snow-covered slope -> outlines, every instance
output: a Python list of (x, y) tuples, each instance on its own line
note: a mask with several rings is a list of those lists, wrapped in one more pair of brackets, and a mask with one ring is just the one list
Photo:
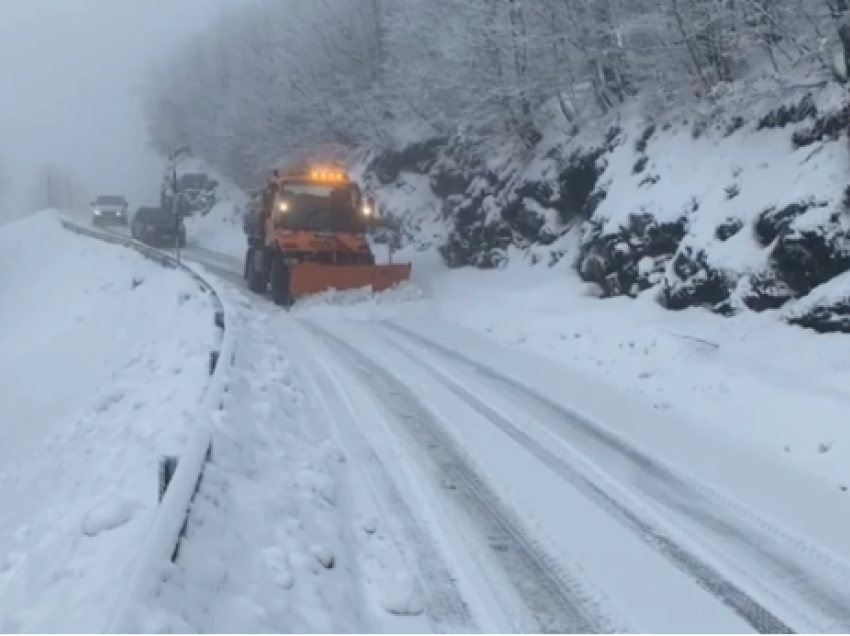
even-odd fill
[(239, 259), (243, 258), (246, 245), (242, 227), (242, 210), (240, 204), (230, 198), (219, 200), (207, 215), (190, 217), (186, 221), (188, 246), (195, 246), (210, 250)]
[(162, 454), (179, 454), (208, 378), (208, 353), (216, 338), (210, 302), (183, 274), (163, 269), (130, 250), (74, 235), (62, 229), (52, 213), (47, 212), (0, 227), (0, 480), (0, 632), (97, 632), (103, 629), (129, 571), (157, 502), (157, 463)]
[(842, 87), (829, 84), (770, 92), (768, 98), (755, 98), (751, 89), (704, 112), (647, 114), (631, 110), (589, 125), (573, 137), (552, 129), (534, 149), (465, 138), (428, 140), (373, 157), (358, 168), (387, 211), (402, 217), (403, 235), (423, 249), (438, 247), (448, 266), (502, 267), (509, 259), (529, 260), (544, 267), (565, 259), (607, 296), (649, 294), (668, 309), (702, 306), (719, 313), (778, 310), (786, 321), (823, 331), (849, 331), (847, 289), (837, 284), (826, 290), (814, 290), (850, 269), (850, 228), (845, 209), (846, 174), (850, 166), (846, 130), (848, 116)]

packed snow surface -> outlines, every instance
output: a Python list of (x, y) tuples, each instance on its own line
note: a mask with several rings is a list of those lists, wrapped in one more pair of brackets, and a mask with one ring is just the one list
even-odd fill
[[(700, 310), (667, 313), (648, 298), (599, 300), (565, 263), (551, 270), (523, 265), (521, 258), (502, 271), (446, 270), (431, 252), (395, 253), (394, 259), (414, 261), (413, 282), (389, 293), (334, 292), (302, 300), (287, 314), (244, 289), (237, 260), (228, 274), (222, 258), (209, 259), (200, 250), (192, 254), (231, 291), (244, 333), (240, 367), (254, 391), (233, 388), (219, 426), (229, 446), (227, 467), (206, 485), (191, 538), (193, 560), (183, 561), (163, 608), (166, 624), (205, 630), (236, 624), (254, 629), (327, 629), (348, 612), (359, 628), (385, 629), (391, 617), (397, 630), (501, 631), (578, 630), (725, 632), (846, 629), (850, 545), (840, 529), (846, 525), (847, 442), (838, 410), (846, 403), (843, 339), (787, 326), (770, 314), (722, 318)], [(210, 552), (229, 546), (220, 569), (240, 576), (222, 583), (203, 566)], [(254, 502), (237, 511), (236, 493), (247, 474), (251, 484), (280, 483), (237, 499)], [(392, 565), (377, 568), (369, 549), (382, 534)], [(292, 496), (300, 503), (283, 508), (299, 522), (281, 522), (281, 505)], [(235, 579), (261, 582), (246, 596)], [(307, 599), (301, 580), (330, 604)], [(277, 425), (261, 425), (272, 412)], [(266, 491), (286, 492), (266, 501)], [(226, 610), (238, 604), (242, 618)]]
[[(539, 271), (445, 273), (419, 262), (419, 294), (398, 290), (394, 302), (386, 297), (341, 303), (339, 296), (313, 300), (294, 309), (301, 320), (321, 325), (397, 378), (438, 417), (504, 501), (509, 501), (538, 536), (552, 539), (551, 553), (576, 562), (589, 589), (580, 596), (595, 598), (594, 585), (604, 590), (613, 606), (596, 599), (615, 624), (642, 631), (745, 631), (678, 575), (631, 534), (611, 524), (582, 486), (579, 495), (539, 463), (564, 475), (579, 466), (597, 487), (618, 483), (609, 494), (675, 543), (717, 568), (722, 586), (737, 585), (778, 620), (767, 629), (839, 629), (849, 618), (840, 608), (849, 596), (845, 585), (819, 569), (821, 557), (846, 574), (850, 545), (838, 530), (846, 516), (846, 459), (829, 457), (849, 442), (839, 417), (848, 395), (827, 377), (842, 368), (843, 340), (794, 329), (765, 316), (732, 321), (698, 311), (671, 315), (651, 303), (582, 297), (582, 287), (563, 270), (561, 280), (539, 281)], [(787, 583), (800, 570), (810, 573), (801, 585)], [(751, 628), (765, 628), (741, 610)], [(827, 610), (831, 598), (846, 599)], [(610, 434), (620, 441), (599, 443)], [(652, 589), (640, 586), (651, 575)]]
[[(840, 490), (850, 486), (850, 435), (841, 415), (850, 399), (850, 339), (839, 334), (825, 335), (784, 324), (776, 313), (745, 313), (729, 319), (698, 308), (673, 313), (659, 308), (650, 297), (599, 299), (595, 287), (580, 281), (566, 262), (550, 270), (516, 260), (504, 271), (446, 270), (435, 254), (406, 251), (395, 256), (396, 260), (413, 260), (413, 284), (379, 295), (356, 292), (332, 292), (300, 301), (295, 310), (309, 317), (339, 316), (358, 321), (384, 321), (424, 315), (445, 324), (461, 326), (495, 340), (509, 348), (533, 353), (600, 379), (616, 391), (640, 397), (658, 411), (680, 413), (707, 428), (768, 453), (791, 468), (809, 471)], [(829, 294), (828, 284), (819, 293)]]
[(98, 632), (103, 629), (130, 570), (157, 503), (157, 464), (161, 454), (178, 454), (193, 424), (193, 416), (208, 381), (208, 353), (219, 337), (213, 323), (211, 300), (182, 273), (165, 270), (130, 250), (73, 234), (61, 228), (53, 213), (47, 212), (0, 227), (0, 448), (0, 630), (4, 632)]

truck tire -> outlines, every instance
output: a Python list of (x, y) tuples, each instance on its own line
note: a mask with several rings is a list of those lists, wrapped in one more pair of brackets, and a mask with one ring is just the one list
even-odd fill
[(246, 254), (246, 262), (245, 266), (246, 270), (246, 276), (248, 283), (249, 290), (255, 293), (264, 293), (266, 290), (266, 281), (263, 272), (258, 272), (254, 266), (254, 262), (255, 249), (249, 249)]
[(290, 307), (292, 303), (290, 292), (290, 272), (288, 267), (280, 255), (274, 255), (271, 265), (271, 278), (270, 283), (272, 300), (277, 305), (285, 307)]

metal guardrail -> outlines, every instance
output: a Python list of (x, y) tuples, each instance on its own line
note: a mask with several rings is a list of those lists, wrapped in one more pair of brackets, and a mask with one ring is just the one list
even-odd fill
[(129, 578), (122, 590), (104, 633), (126, 633), (134, 631), (140, 617), (147, 613), (146, 603), (156, 596), (163, 582), (163, 572), (169, 561), (174, 562), (178, 560), (181, 541), (185, 536), (192, 504), (201, 484), (206, 464), (212, 460), (212, 437), (206, 420), (213, 411), (221, 409), (226, 377), (225, 367), (234, 363), (234, 349), (232, 335), (227, 329), (228, 323), (226, 308), (214, 286), (196, 272), (181, 263), (172, 255), (124, 236), (80, 225), (68, 220), (60, 219), (62, 226), (72, 232), (106, 242), (127, 247), (164, 267), (181, 271), (190, 277), (214, 299), (216, 308), (214, 320), (222, 335), (219, 349), (210, 352), (210, 380), (197, 416), (198, 420), (196, 429), (179, 458), (165, 457), (161, 459), (159, 470), (159, 503), (145, 543), (137, 557)]

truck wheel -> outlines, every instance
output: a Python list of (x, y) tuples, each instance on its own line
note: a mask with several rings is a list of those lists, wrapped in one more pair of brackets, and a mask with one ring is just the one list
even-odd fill
[(290, 274), (289, 269), (281, 256), (277, 255), (273, 259), (271, 269), (271, 293), (273, 302), (280, 306), (289, 307), (293, 304), (290, 294)]
[(255, 250), (249, 249), (246, 255), (246, 276), (248, 283), (249, 290), (255, 293), (264, 293), (266, 290), (266, 281), (262, 272), (258, 272), (254, 266)]

